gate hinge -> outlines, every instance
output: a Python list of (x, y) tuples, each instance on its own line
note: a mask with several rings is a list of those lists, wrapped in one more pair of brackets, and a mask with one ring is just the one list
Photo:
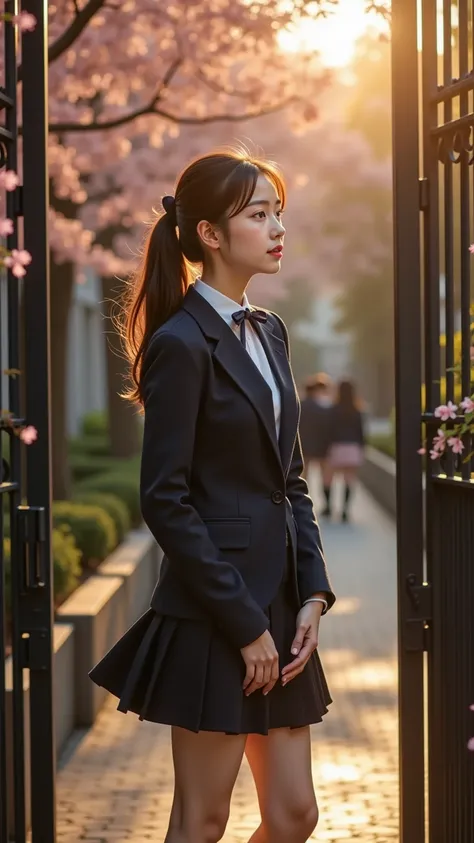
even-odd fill
[(418, 179), (419, 189), (419, 210), (423, 211), (427, 210), (429, 205), (429, 183), (428, 178), (424, 177)]
[(26, 668), (32, 670), (47, 670), (49, 666), (51, 658), (51, 645), (47, 629), (40, 628), (23, 634), (21, 640), (21, 662), (22, 668)]
[(22, 591), (26, 591), (44, 587), (46, 583), (48, 561), (46, 557), (46, 512), (45, 507), (20, 506), (17, 509), (19, 538), (22, 567)]
[(418, 583), (417, 578), (415, 574), (409, 574), (406, 579), (406, 589), (410, 604), (410, 609), (406, 616), (403, 633), (405, 650), (413, 652), (421, 652), (428, 650), (430, 625), (432, 618), (432, 591), (431, 584), (427, 583)]

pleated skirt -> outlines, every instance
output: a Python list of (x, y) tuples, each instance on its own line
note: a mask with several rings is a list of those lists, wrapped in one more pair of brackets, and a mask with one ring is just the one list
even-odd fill
[[(271, 728), (296, 728), (320, 722), (328, 709), (331, 699), (318, 652), (313, 653), (303, 672), (283, 688), (280, 679), (268, 695), (264, 696), (261, 689), (246, 697), (242, 687), (246, 669), (241, 652), (233, 646), (211, 622), (182, 619), (157, 614), (150, 608), (133, 625), (88, 675), (98, 685), (105, 688), (119, 699), (118, 711), (136, 713), (141, 720), (181, 727), (194, 732), (215, 731), (230, 734), (267, 734)], [(294, 658), (290, 652), (296, 629), (297, 611), (289, 578), (285, 576), (277, 594), (267, 611), (272, 636), (279, 654), (279, 671)]]

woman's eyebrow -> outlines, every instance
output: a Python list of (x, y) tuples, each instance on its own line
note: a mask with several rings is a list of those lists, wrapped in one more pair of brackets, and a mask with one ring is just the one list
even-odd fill
[[(263, 199), (257, 199), (259, 198), (251, 200), (248, 204), (247, 207), (255, 205), (264, 205), (268, 206), (272, 204), (269, 200)], [(280, 199), (277, 199), (275, 203), (276, 205), (280, 205), (282, 204)]]

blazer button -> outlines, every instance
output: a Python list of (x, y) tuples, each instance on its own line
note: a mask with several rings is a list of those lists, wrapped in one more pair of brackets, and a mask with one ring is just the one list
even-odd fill
[(276, 504), (281, 504), (284, 500), (284, 495), (282, 491), (278, 490), (275, 490), (271, 495), (272, 502)]

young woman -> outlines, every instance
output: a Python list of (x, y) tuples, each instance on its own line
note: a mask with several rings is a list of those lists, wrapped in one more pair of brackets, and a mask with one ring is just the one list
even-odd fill
[(333, 471), (342, 474), (345, 482), (344, 501), (342, 516), (342, 521), (347, 521), (349, 517), (349, 508), (352, 492), (358, 469), (363, 462), (365, 439), (363, 417), (360, 407), (360, 403), (356, 396), (354, 386), (351, 381), (345, 380), (340, 382), (338, 389), (338, 397), (331, 411), (330, 421), (331, 439), (331, 446), (329, 452), (329, 461)]
[(308, 477), (310, 466), (317, 465), (320, 471), (325, 502), (325, 507), (321, 515), (328, 517), (331, 513), (331, 498), (332, 468), (327, 456), (330, 442), (330, 411), (333, 403), (331, 378), (323, 372), (311, 377), (306, 381), (305, 388), (306, 395), (302, 401), (299, 428), (305, 469), (304, 476)]
[[(133, 381), (131, 398), (144, 406), (145, 422), (141, 475), (142, 515), (165, 554), (150, 608), (91, 672), (91, 678), (120, 698), (119, 710), (136, 712), (140, 718), (172, 726), (175, 791), (166, 843), (215, 843), (225, 832), (233, 787), (245, 752), (258, 789), (262, 823), (250, 839), (254, 843), (304, 843), (317, 823), (317, 808), (312, 784), (309, 724), (319, 722), (331, 701), (316, 649), (321, 614), (334, 603), (312, 504), (301, 476), (302, 462), (297, 430), (299, 410), (289, 361), (286, 329), (276, 314), (251, 307), (244, 292), (254, 273), (277, 273), (283, 255), (285, 185), (275, 166), (232, 150), (208, 155), (192, 163), (179, 178), (175, 196), (162, 199), (165, 211), (150, 233), (141, 270), (132, 289), (126, 312), (126, 329)], [(193, 284), (196, 268), (202, 274)]]

